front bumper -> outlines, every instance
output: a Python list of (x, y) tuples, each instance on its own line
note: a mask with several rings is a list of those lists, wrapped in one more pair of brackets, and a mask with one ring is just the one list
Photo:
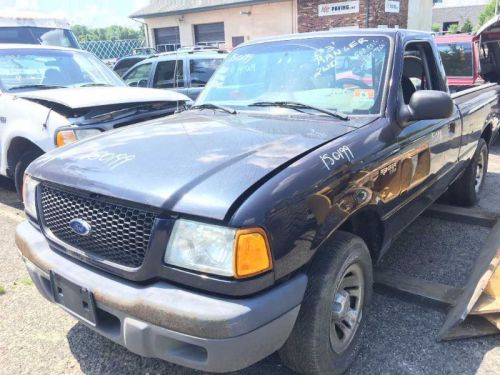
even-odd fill
[(17, 226), (16, 241), (31, 277), (41, 294), (50, 301), (54, 302), (49, 276), (52, 271), (73, 282), (90, 290), (94, 297), (98, 316), (97, 325), (93, 326), (82, 320), (84, 324), (135, 353), (147, 357), (158, 358), (192, 368), (214, 372), (234, 371), (248, 366), (271, 354), (282, 346), (290, 334), (296, 320), (307, 283), (307, 277), (301, 274), (269, 290), (252, 297), (238, 299), (217, 297), (184, 289), (161, 280), (146, 286), (127, 281), (92, 268), (52, 250), (42, 233), (26, 221)]

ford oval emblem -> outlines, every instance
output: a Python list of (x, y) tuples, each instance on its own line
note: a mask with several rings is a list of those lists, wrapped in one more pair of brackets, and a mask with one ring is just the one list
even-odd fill
[(69, 223), (69, 226), (73, 232), (74, 232), (79, 235), (84, 236), (85, 236), (89, 235), (91, 231), (91, 227), (89, 223), (82, 219), (74, 218), (76, 219), (72, 219)]

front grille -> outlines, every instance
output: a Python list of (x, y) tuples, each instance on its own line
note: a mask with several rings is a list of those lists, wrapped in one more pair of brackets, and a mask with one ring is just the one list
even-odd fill
[[(101, 198), (95, 198), (81, 194), (70, 192), (42, 184), (41, 189), (41, 196), (42, 214), (44, 225), (55, 238), (75, 248), (96, 260), (103, 260), (124, 266), (136, 268), (142, 265), (148, 248), (156, 213), (115, 203), (111, 203)], [(69, 224), (72, 219), (83, 219), (92, 227), (90, 233), (85, 236), (79, 235), (72, 230)]]

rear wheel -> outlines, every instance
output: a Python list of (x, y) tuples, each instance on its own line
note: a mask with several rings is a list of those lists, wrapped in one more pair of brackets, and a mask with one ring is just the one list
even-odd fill
[(361, 238), (346, 232), (337, 232), (330, 247), (321, 250), (314, 260), (309, 273), (309, 282), (298, 319), (291, 335), (280, 352), (280, 356), (285, 365), (298, 372), (310, 374), (340, 374), (345, 372), (355, 358), (360, 348), (360, 337), (365, 319), (364, 314), (372, 293), (372, 266), (370, 254), (365, 243)]
[(453, 204), (467, 207), (468, 206), (473, 206), (479, 202), (479, 195), (482, 190), (487, 172), (489, 152), (488, 147), (484, 139), (481, 138), (478, 143), (477, 150), (473, 158), (463, 174), (458, 180), (454, 182), (450, 188), (450, 198)]
[(28, 151), (21, 156), (15, 165), (14, 174), (14, 180), (16, 191), (18, 197), (22, 202), (22, 190), (23, 180), (24, 174), (28, 166), (37, 158), (42, 155), (42, 151)]

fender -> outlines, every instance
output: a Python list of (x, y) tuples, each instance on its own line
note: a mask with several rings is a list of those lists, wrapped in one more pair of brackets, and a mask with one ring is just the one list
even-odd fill
[(0, 109), (5, 120), (3, 127), (0, 131), (0, 174), (7, 177), (8, 163), (7, 156), (13, 140), (19, 138), (23, 138), (34, 144), (46, 153), (55, 148), (54, 141), (54, 133), (57, 128), (68, 123), (66, 118), (53, 111), (49, 108), (35, 102), (17, 97), (14, 95), (4, 94), (0, 96)]

